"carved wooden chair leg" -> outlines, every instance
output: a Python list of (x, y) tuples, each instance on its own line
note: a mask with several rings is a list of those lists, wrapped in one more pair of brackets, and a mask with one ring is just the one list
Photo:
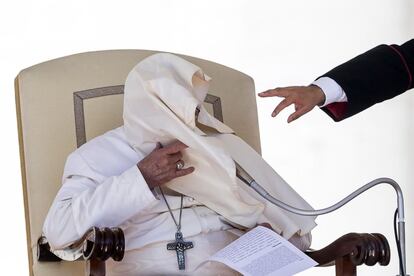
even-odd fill
[(336, 276), (355, 276), (357, 275), (356, 266), (351, 260), (350, 256), (348, 255), (344, 256), (335, 260), (336, 272)]
[(106, 268), (105, 261), (95, 260), (97, 259), (93, 259), (87, 262), (87, 271), (86, 275), (89, 276), (105, 276), (106, 272)]

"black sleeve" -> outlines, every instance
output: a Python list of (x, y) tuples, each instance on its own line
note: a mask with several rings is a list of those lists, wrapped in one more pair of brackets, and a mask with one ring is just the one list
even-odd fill
[(412, 88), (413, 88), (414, 58), (414, 39), (413, 39), (401, 45), (380, 45), (358, 56), (343, 64), (338, 66), (325, 74), (323, 76), (332, 78), (343, 88), (348, 98), (348, 102), (340, 115), (335, 110), (335, 104), (329, 105), (322, 109), (337, 121), (344, 119), (360, 112), (375, 104), (394, 97)]

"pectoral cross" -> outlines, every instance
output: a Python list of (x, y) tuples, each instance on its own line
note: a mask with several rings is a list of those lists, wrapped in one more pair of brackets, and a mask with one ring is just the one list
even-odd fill
[(177, 259), (179, 270), (184, 270), (185, 268), (185, 256), (184, 254), (185, 250), (193, 248), (193, 242), (188, 242), (184, 241), (182, 233), (178, 230), (175, 235), (175, 242), (169, 243), (167, 245), (167, 250), (175, 250), (177, 255)]

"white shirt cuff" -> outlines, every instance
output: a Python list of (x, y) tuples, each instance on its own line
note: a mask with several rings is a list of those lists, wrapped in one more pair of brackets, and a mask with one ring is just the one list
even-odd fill
[(146, 208), (159, 199), (156, 194), (149, 189), (148, 185), (137, 166), (135, 165), (121, 174), (119, 177), (119, 182), (117, 188), (120, 193), (124, 195), (124, 202), (128, 202), (127, 198), (131, 197), (129, 202), (133, 202), (137, 204), (135, 211)]
[(342, 88), (336, 81), (328, 77), (322, 77), (312, 82), (312, 84), (317, 86), (322, 89), (325, 95), (325, 102), (319, 107), (323, 107), (332, 103), (337, 102), (347, 102), (347, 97), (344, 90)]

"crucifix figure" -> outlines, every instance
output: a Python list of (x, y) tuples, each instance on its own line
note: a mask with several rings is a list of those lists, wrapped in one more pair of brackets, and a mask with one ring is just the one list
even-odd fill
[(185, 268), (185, 256), (184, 254), (185, 250), (193, 248), (193, 242), (188, 242), (184, 241), (182, 233), (178, 230), (175, 235), (175, 242), (172, 242), (167, 244), (167, 250), (175, 250), (177, 255), (177, 259), (179, 270), (184, 270)]

